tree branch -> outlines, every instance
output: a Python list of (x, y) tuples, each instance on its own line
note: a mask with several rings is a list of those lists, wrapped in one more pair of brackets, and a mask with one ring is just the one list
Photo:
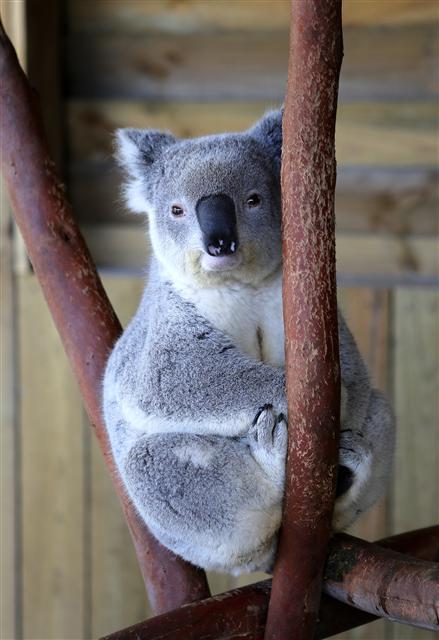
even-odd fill
[(92, 424), (121, 503), (134, 543), (139, 563), (153, 610), (158, 613), (209, 595), (205, 574), (169, 552), (152, 537), (127, 496), (116, 469), (101, 412), (101, 384), (107, 358), (114, 343), (121, 333), (121, 326), (108, 299), (70, 207), (65, 199), (63, 186), (59, 180), (49, 154), (36, 93), (31, 88), (18, 62), (14, 49), (0, 22), (0, 60), (1, 164), (15, 218), (23, 236), (30, 259), (37, 275), (64, 346), (76, 376), (88, 415)]
[(283, 296), (289, 436), (284, 509), (265, 636), (266, 640), (308, 640), (313, 638), (320, 601), (322, 573), (327, 550), (335, 492), (338, 452), (340, 400), (340, 372), (338, 344), (335, 256), (335, 232), (334, 199), (336, 172), (334, 141), (339, 76), (342, 58), (341, 0), (292, 0), (288, 79), (283, 122), (282, 172), (283, 272)]

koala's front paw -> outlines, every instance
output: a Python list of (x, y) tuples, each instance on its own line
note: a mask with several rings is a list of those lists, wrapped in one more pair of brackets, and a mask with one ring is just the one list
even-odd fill
[(340, 437), (339, 460), (336, 495), (337, 499), (335, 504), (333, 525), (337, 530), (346, 528), (360, 515), (361, 509), (358, 500), (365, 490), (366, 486), (370, 480), (372, 469), (372, 452), (369, 444), (361, 433), (347, 429), (341, 431)]
[(259, 409), (248, 434), (249, 445), (253, 456), (270, 478), (277, 483), (283, 484), (285, 472), (285, 462), (287, 450), (287, 424), (286, 417), (281, 413), (277, 414), (274, 410), (272, 405), (268, 404)]

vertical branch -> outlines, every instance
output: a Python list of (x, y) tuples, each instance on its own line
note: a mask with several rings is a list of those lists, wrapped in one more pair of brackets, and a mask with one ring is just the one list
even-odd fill
[(101, 412), (101, 383), (107, 358), (115, 341), (120, 335), (121, 327), (108, 299), (68, 203), (48, 152), (46, 139), (36, 97), (18, 63), (15, 52), (0, 23), (0, 63), (1, 165), (15, 217), (24, 238), (28, 253), (43, 290), (47, 302), (77, 379), (88, 415), (97, 436), (132, 535), (141, 569), (153, 609), (159, 613), (209, 595), (205, 574), (175, 556), (159, 544), (149, 532), (130, 501), (117, 473)]
[(334, 197), (336, 173), (334, 141), (338, 85), (342, 54), (341, 0), (292, 0), (292, 15), (288, 80), (283, 123), (282, 186), (284, 279), (283, 297), (286, 344), (286, 368), (289, 426), (289, 439), (284, 513), (267, 622), (266, 639), (307, 639), (313, 637), (319, 606), (323, 565), (327, 549), (335, 490), (338, 450), (340, 391), (335, 268)]

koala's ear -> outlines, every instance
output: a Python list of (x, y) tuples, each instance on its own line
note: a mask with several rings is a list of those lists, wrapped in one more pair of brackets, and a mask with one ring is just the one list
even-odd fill
[(147, 170), (154, 162), (165, 147), (173, 144), (176, 140), (171, 134), (153, 130), (129, 129), (118, 129), (115, 134), (115, 156), (119, 164), (128, 174), (128, 178), (123, 187), (123, 195), (126, 203), (133, 212), (140, 213), (152, 213), (153, 207), (150, 199), (151, 195), (146, 178)]
[(259, 122), (256, 123), (248, 132), (251, 136), (258, 140), (266, 149), (275, 160), (280, 168), (282, 144), (282, 125), (283, 107), (282, 109), (274, 110), (266, 113)]
[(138, 177), (144, 171), (146, 167), (150, 166), (158, 156), (164, 147), (168, 146), (174, 143), (176, 139), (172, 134), (154, 130), (149, 130), (128, 128), (126, 129), (118, 129), (115, 133), (115, 156), (119, 164), (134, 177)]

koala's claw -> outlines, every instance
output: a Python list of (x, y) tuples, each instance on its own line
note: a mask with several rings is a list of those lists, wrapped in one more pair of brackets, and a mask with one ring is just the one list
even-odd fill
[(276, 415), (271, 404), (266, 404), (258, 410), (249, 433), (250, 438), (268, 451), (274, 448), (277, 450), (283, 446), (283, 437), (285, 430), (283, 427), (286, 422), (285, 416), (281, 414)]
[(258, 409), (258, 411), (252, 423), (252, 427), (255, 427), (258, 422), (260, 417), (264, 412), (269, 411), (273, 409), (273, 405), (268, 403), (263, 405)]
[(276, 449), (282, 456), (285, 461), (287, 451), (288, 435), (287, 419), (284, 414), (280, 413), (277, 417), (275, 426), (273, 432), (273, 439), (274, 445)]
[(287, 423), (284, 414), (276, 414), (272, 405), (268, 404), (259, 409), (248, 434), (249, 445), (253, 456), (268, 475), (277, 481), (283, 481), (285, 469), (285, 461), (287, 449)]

